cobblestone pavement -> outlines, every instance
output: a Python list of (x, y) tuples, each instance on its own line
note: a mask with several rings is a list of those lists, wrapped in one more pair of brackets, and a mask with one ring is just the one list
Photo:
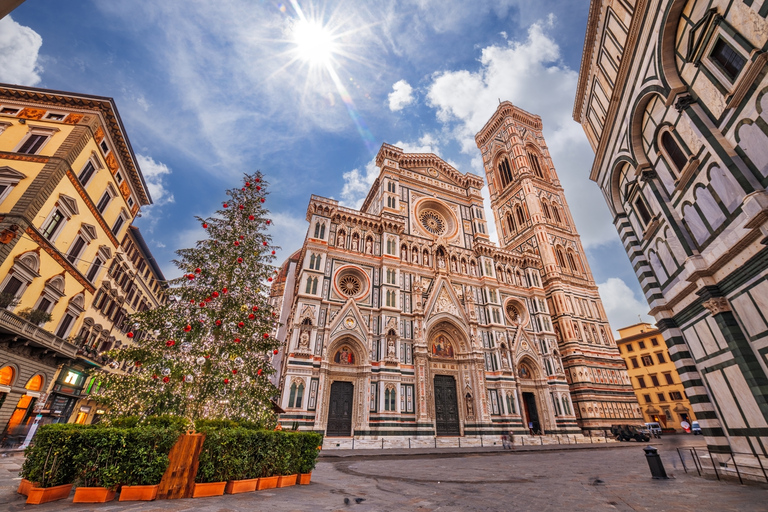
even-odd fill
[(667, 472), (675, 477), (668, 480), (652, 480), (641, 444), (629, 443), (559, 448), (555, 446), (527, 447), (527, 451), (502, 451), (498, 448), (462, 453), (434, 451), (427, 453), (398, 453), (394, 450), (366, 450), (325, 452), (314, 473), (310, 485), (213, 498), (87, 505), (61, 501), (38, 506), (26, 505), (23, 497), (15, 493), (22, 457), (0, 458), (0, 511), (33, 510), (43, 512), (58, 510), (84, 511), (192, 511), (215, 512), (242, 511), (310, 511), (321, 510), (359, 512), (401, 510), (426, 511), (547, 511), (551, 510), (628, 511), (768, 511), (768, 485), (740, 485), (736, 482), (720, 482), (698, 477), (695, 472), (685, 475), (674, 447), (701, 444), (701, 440), (688, 436), (668, 436), (651, 444), (659, 448)]

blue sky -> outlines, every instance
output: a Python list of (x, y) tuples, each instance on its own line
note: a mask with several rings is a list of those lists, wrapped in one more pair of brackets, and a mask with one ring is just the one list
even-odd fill
[[(348, 206), (358, 206), (376, 175), (371, 161), (382, 142), (398, 145), (407, 151), (433, 151), (463, 172), (483, 172), (473, 137), (503, 99), (543, 117), (545, 136), (614, 329), (636, 322), (648, 309), (597, 186), (588, 180), (593, 154), (580, 126), (570, 119), (590, 2), (567, 0), (399, 0), (387, 2), (276, 2), (261, 0), (185, 0), (79, 1), (29, 0), (0, 22), (0, 81), (114, 97), (155, 201), (137, 222), (168, 278), (179, 274), (170, 261), (176, 248), (189, 247), (205, 235), (192, 217), (209, 215), (221, 204), (224, 189), (234, 185), (242, 172), (262, 169), (271, 183), (268, 205), (273, 214), (275, 242), (284, 248), (278, 256), (283, 259), (300, 246), (306, 232), (305, 213), (310, 193), (336, 198)], [(334, 50), (328, 66), (306, 59), (296, 41), (302, 15), (332, 33)]]

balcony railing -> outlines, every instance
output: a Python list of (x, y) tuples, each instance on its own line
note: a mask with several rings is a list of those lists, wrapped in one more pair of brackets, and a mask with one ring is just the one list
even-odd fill
[(39, 345), (46, 348), (57, 352), (68, 357), (75, 358), (77, 351), (77, 347), (73, 344), (34, 324), (23, 319), (5, 309), (0, 309), (0, 327), (10, 331)]

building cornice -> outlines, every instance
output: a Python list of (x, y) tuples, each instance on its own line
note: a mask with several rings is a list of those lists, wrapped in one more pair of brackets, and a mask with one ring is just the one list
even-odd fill
[[(601, 10), (602, 0), (592, 0), (590, 4), (585, 39), (582, 53), (582, 57), (573, 112), (572, 116), (575, 121), (581, 123), (581, 112), (583, 107), (584, 97), (594, 52), (594, 43)], [(591, 47), (593, 51), (587, 52)]]
[(112, 98), (43, 89), (5, 84), (0, 84), (0, 98), (15, 101), (25, 101), (40, 105), (40, 104), (63, 108), (83, 109), (98, 112), (104, 120), (111, 138), (135, 189), (137, 193), (140, 204), (145, 205), (153, 204), (146, 183), (139, 167), (133, 150), (115, 103)]
[[(632, 66), (638, 47), (637, 42), (647, 14), (648, 0), (637, 0), (630, 25), (628, 34), (614, 87), (605, 121), (598, 144), (590, 175), (591, 180), (597, 182), (599, 171), (606, 153), (610, 138), (606, 135), (611, 133), (617, 119), (617, 115), (626, 82)], [(631, 55), (627, 54), (627, 49), (631, 49)]]

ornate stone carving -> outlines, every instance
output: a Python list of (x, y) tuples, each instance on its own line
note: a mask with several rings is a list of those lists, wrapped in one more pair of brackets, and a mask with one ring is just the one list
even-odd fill
[(681, 113), (691, 105), (696, 102), (691, 95), (687, 94), (678, 98), (674, 105), (674, 107), (677, 111)]
[(714, 315), (729, 311), (731, 310), (729, 303), (725, 297), (714, 297), (702, 303), (703, 306), (710, 311), (711, 314)]
[(437, 299), (435, 304), (435, 308), (434, 312), (437, 313), (447, 312), (448, 313), (455, 316), (459, 316), (458, 310), (445, 289), (442, 289)]

